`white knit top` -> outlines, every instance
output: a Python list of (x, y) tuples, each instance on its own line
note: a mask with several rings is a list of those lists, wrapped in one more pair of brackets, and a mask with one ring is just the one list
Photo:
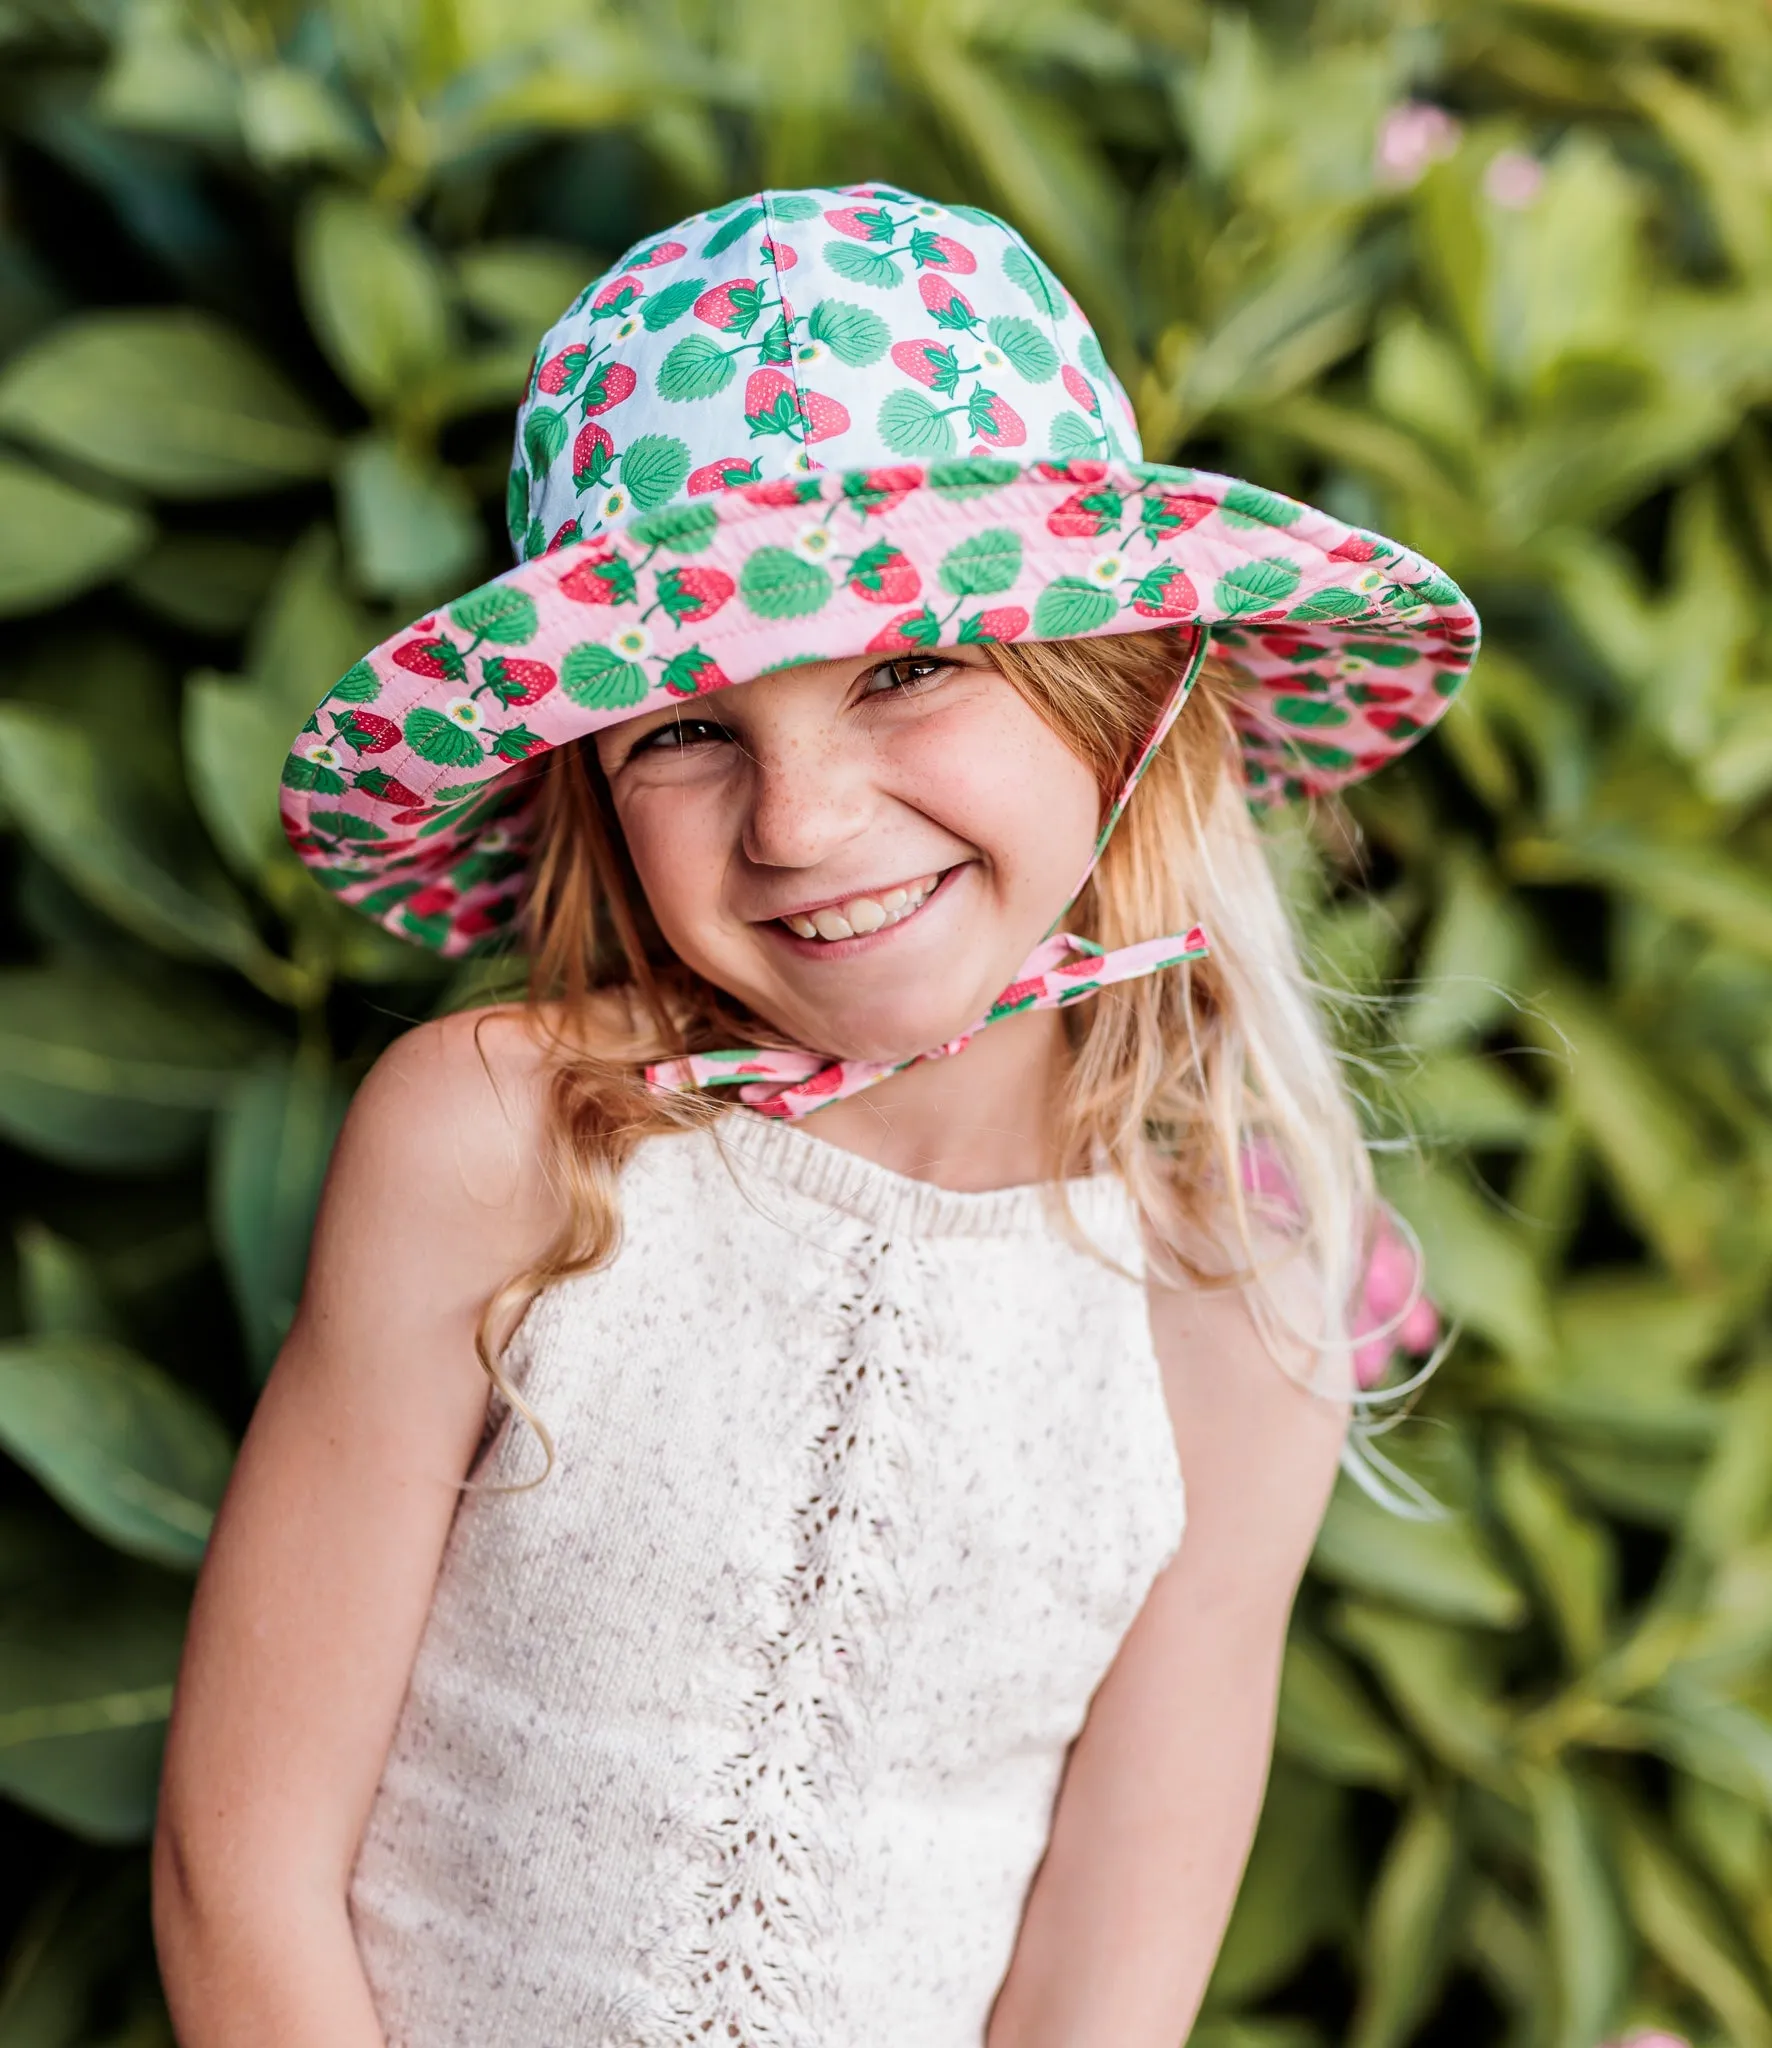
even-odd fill
[[(979, 2048), (1049, 1827), (1065, 1755), (1120, 1641), (1182, 1533), (1183, 1497), (1174, 1439), (1148, 1329), (1137, 1218), (1121, 1184), (1108, 1176), (1067, 1183), (1071, 1215), (1115, 1268), (1068, 1239), (1041, 1188), (962, 1194), (896, 1175), (798, 1130), (734, 1111), (713, 1132), (649, 1140), (624, 1176), (622, 1247), (610, 1267), (545, 1291), (519, 1330), (508, 1367), (556, 1435), (559, 1465), (536, 1491), (464, 1495), (351, 1885), (350, 1911), (389, 2048)], [(505, 1412), (476, 1478), (532, 1477), (541, 1455), (528, 1429)]]

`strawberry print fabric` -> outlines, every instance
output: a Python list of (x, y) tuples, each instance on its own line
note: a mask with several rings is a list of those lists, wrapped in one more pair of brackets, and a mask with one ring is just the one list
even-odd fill
[(389, 638), (343, 676), (298, 735), (284, 772), (284, 827), (320, 881), (395, 933), (455, 957), (498, 943), (521, 893), (535, 764), (543, 753), (609, 724), (801, 661), (974, 642), (1080, 637), (1196, 622), (1247, 681), (1241, 721), (1249, 781), (1258, 801), (1328, 790), (1373, 771), (1407, 747), (1442, 713), (1476, 657), (1477, 618), (1452, 581), (1417, 554), (1284, 496), (1227, 476), (1143, 461), (1130, 407), (1076, 302), (1024, 241), (993, 215), (874, 186), (759, 193), (703, 214), (632, 250), (543, 337), (518, 421), (508, 509), (519, 566)]

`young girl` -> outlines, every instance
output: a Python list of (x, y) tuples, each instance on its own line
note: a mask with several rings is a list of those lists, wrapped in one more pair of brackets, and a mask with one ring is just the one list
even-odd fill
[(1476, 620), (1450, 581), (1407, 551), (1248, 483), (1141, 461), (1130, 409), (1080, 311), (1036, 255), (993, 215), (877, 188), (759, 193), (632, 251), (545, 337), (519, 423), (510, 517), (521, 566), (388, 641), (343, 678), (299, 737), (286, 773), (290, 837), (323, 882), (395, 931), (455, 956), (521, 932), (534, 999), (424, 1025), (394, 1045), (361, 1089), (332, 1165), (300, 1315), (252, 1422), (201, 1579), (170, 1738), (156, 1855), (158, 1941), (184, 2048), (1177, 2048), (1206, 1982), (1261, 1800), (1287, 1614), (1341, 1455), (1376, 1210), (1366, 1160), (1247, 805), (1342, 784), (1399, 751), (1439, 713), (1475, 655)]

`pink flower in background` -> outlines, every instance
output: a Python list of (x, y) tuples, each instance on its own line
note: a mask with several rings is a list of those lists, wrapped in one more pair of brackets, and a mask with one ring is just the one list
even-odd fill
[(1440, 1319), (1434, 1303), (1423, 1293), (1417, 1293), (1419, 1277), (1417, 1254), (1384, 1213), (1368, 1266), (1362, 1306), (1355, 1320), (1356, 1347), (1353, 1354), (1356, 1381), (1363, 1390), (1379, 1383), (1396, 1351), (1422, 1356), (1431, 1351), (1440, 1334)]
[(1619, 2042), (1604, 2044), (1604, 2048), (1691, 2048), (1686, 2039), (1661, 2030), (1647, 2030), (1634, 2032)]
[(1509, 210), (1524, 210), (1534, 203), (1542, 188), (1545, 176), (1544, 167), (1538, 159), (1522, 151), (1509, 149), (1500, 152), (1492, 159), (1484, 175), (1484, 191), (1493, 203)]
[(1428, 102), (1405, 102), (1389, 109), (1380, 126), (1375, 153), (1375, 169), (1381, 183), (1398, 187), (1413, 186), (1431, 165), (1454, 154), (1463, 135), (1462, 124), (1443, 108)]

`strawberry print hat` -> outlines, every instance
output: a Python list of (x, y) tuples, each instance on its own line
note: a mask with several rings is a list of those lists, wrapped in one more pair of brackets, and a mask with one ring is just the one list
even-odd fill
[[(1258, 801), (1328, 791), (1383, 766), (1439, 718), (1476, 657), (1479, 624), (1455, 583), (1416, 553), (1272, 491), (1218, 474), (1144, 461), (1131, 408), (1079, 306), (1033, 250), (996, 215), (876, 186), (759, 192), (710, 210), (631, 250), (543, 336), (519, 414), (507, 510), (518, 566), (394, 635), (351, 667), (299, 733), (283, 773), (284, 828), (321, 883), (395, 933), (454, 957), (499, 944), (521, 901), (538, 757), (604, 726), (799, 662), (990, 641), (1068, 638), (1194, 624), (1194, 655), (1150, 747), (1167, 731), (1208, 648), (1227, 658), (1246, 685), (1239, 715), (1248, 785)], [(1065, 999), (1185, 956), (1193, 934), (1128, 950), (1153, 958), (1066, 969), (1049, 939), (1012, 1008)], [(804, 1087), (849, 1090), (816, 1055), (772, 1053), (769, 1086), (743, 1085), (755, 1105), (797, 1114)], [(737, 1056), (675, 1063), (669, 1080), (739, 1080)]]

